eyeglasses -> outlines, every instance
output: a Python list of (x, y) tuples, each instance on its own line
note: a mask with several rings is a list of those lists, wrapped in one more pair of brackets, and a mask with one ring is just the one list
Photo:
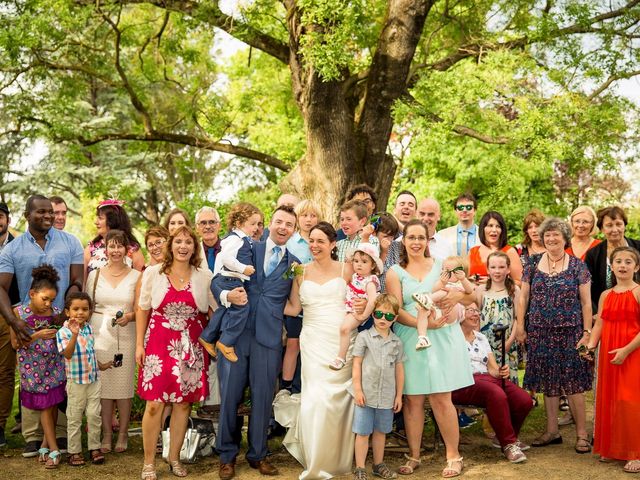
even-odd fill
[(576, 225), (589, 225), (593, 224), (593, 221), (587, 220), (574, 220), (572, 223)]
[(455, 208), (456, 210), (461, 212), (465, 210), (470, 211), (474, 209), (474, 206), (471, 204), (468, 204), (464, 205), (456, 205)]
[(479, 314), (480, 312), (481, 311), (475, 308), (468, 308), (464, 311), (474, 314)]
[(418, 236), (412, 236), (414, 235), (405, 237), (407, 241), (413, 242), (414, 241), (419, 241), (423, 242), (427, 240), (427, 237), (422, 235)]
[(201, 227), (208, 226), (214, 226), (218, 224), (220, 222), (217, 220), (203, 220), (198, 222), (198, 225), (203, 226)]
[(377, 319), (382, 319), (384, 316), (384, 319), (390, 322), (392, 322), (396, 319), (396, 315), (394, 313), (390, 312), (383, 312), (379, 310), (375, 310), (373, 313), (374, 318)]
[(160, 239), (152, 243), (148, 243), (147, 245), (147, 249), (151, 249), (160, 248), (166, 243), (166, 240), (164, 239)]

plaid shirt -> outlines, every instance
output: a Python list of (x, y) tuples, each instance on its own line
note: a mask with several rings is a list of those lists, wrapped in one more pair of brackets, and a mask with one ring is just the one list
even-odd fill
[[(71, 359), (65, 359), (67, 381), (79, 384), (90, 384), (96, 382), (98, 378), (98, 369), (94, 346), (94, 337), (92, 329), (87, 322), (80, 330), (78, 335), (74, 352)], [(63, 327), (57, 333), (57, 341), (58, 349), (61, 354), (66, 348), (72, 336), (72, 332), (68, 327), (68, 322), (65, 322)]]
[[(342, 262), (346, 261), (347, 255), (351, 249), (353, 249), (359, 245), (362, 241), (360, 235), (358, 234), (351, 240), (347, 238), (338, 241), (336, 244), (338, 260)], [(372, 234), (369, 239), (369, 243), (375, 246), (379, 250), (379, 242), (377, 238)]]

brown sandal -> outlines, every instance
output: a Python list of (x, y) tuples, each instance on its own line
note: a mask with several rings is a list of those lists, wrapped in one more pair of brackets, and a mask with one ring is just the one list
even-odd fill
[(578, 436), (575, 444), (574, 449), (577, 453), (581, 454), (585, 454), (591, 452), (591, 445), (587, 437)]
[(640, 473), (640, 461), (639, 459), (635, 459), (633, 460), (629, 460), (625, 465), (623, 468), (623, 471), (629, 473)]
[(77, 453), (75, 454), (71, 454), (69, 457), (68, 462), (70, 466), (81, 466), (85, 465), (85, 461), (82, 455)]
[(90, 455), (92, 463), (96, 465), (103, 464), (105, 460), (105, 457), (103, 453), (99, 450), (90, 450)]

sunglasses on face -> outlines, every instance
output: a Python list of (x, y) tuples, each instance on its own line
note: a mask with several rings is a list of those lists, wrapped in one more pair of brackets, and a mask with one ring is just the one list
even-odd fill
[(390, 312), (383, 312), (379, 310), (375, 310), (373, 313), (374, 318), (376, 319), (380, 319), (384, 318), (386, 320), (390, 322), (392, 322), (396, 319), (396, 315), (394, 313)]
[(462, 211), (466, 210), (469, 211), (473, 210), (474, 206), (472, 205), (466, 204), (468, 205), (456, 205), (455, 209), (458, 211)]

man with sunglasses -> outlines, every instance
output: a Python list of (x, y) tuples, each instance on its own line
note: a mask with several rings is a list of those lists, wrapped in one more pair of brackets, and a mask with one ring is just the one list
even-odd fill
[(468, 256), (469, 250), (473, 247), (480, 244), (478, 225), (474, 223), (474, 220), (477, 208), (477, 201), (473, 194), (467, 192), (460, 195), (454, 200), (454, 207), (455, 213), (458, 218), (458, 224), (454, 226), (447, 228), (439, 232), (440, 237), (451, 244), (453, 250), (458, 255), (464, 257)]

